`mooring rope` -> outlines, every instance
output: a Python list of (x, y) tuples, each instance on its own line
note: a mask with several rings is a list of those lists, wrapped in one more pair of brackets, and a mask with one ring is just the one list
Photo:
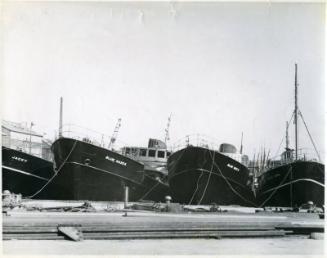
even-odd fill
[(76, 139), (69, 153), (63, 162), (60, 166), (58, 170), (55, 170), (54, 168), (55, 173), (44, 186), (35, 193), (32, 195), (24, 198), (27, 199), (31, 199), (33, 198), (43, 190), (54, 178), (58, 175), (62, 168), (65, 164), (73, 151), (77, 143), (77, 141)]
[[(201, 173), (199, 177), (198, 178), (196, 187), (194, 192), (193, 193), (193, 194), (188, 204), (189, 206), (192, 203), (195, 196), (198, 190), (200, 178), (202, 178), (204, 170), (202, 169), (201, 168)], [(206, 162), (207, 161), (205, 153), (204, 152), (203, 159), (204, 157), (202, 165), (203, 167)]]
[[(229, 181), (223, 174), (219, 166), (218, 166), (216, 162), (214, 164), (218, 169), (221, 175), (221, 176), (225, 181), (233, 192), (243, 200), (246, 202), (251, 204), (255, 206), (256, 207), (257, 205), (253, 202), (245, 198), (233, 188)], [(250, 192), (250, 189), (249, 190)]]
[(188, 204), (189, 205), (192, 203), (196, 193), (198, 190), (200, 178), (202, 177), (204, 171), (202, 169), (200, 176), (198, 178), (196, 187), (194, 192), (193, 193), (193, 194)]
[(324, 188), (325, 188), (325, 185), (315, 180), (308, 178), (301, 178), (299, 179), (293, 180), (289, 182), (272, 188), (262, 193), (263, 194), (267, 193), (268, 192), (272, 191), (277, 188), (278, 189), (279, 189), (285, 186), (301, 181), (305, 181), (314, 183)]
[[(324, 188), (325, 188), (325, 185), (315, 180), (308, 178), (301, 178), (294, 180), (291, 181), (284, 184), (285, 181), (290, 172), (289, 170), (279, 185), (263, 192), (262, 194), (264, 194), (274, 190), (274, 192), (258, 207), (262, 207), (266, 202), (267, 201), (275, 194), (277, 190), (283, 187), (288, 185), (292, 185), (297, 182), (302, 181), (306, 181), (314, 183)], [(313, 167), (312, 165), (309, 171), (310, 171), (316, 166), (314, 165)], [(288, 169), (291, 170), (292, 168), (292, 164), (289, 164), (290, 168)], [(318, 167), (322, 172), (324, 171), (318, 165)]]
[[(229, 187), (232, 191), (233, 192), (243, 200), (246, 202), (251, 204), (252, 205), (257, 206), (255, 203), (245, 198), (234, 189), (227, 178), (225, 177), (219, 167), (216, 163), (214, 159), (214, 157), (211, 153), (211, 150), (208, 150), (209, 154), (211, 155), (212, 165), (213, 165), (211, 171), (203, 169), (195, 169), (197, 170), (201, 170), (201, 174), (198, 179), (197, 184), (197, 186), (190, 201), (189, 202), (189, 206), (193, 200), (195, 195), (198, 190), (198, 187), (199, 181), (203, 174), (203, 172), (205, 172), (209, 173), (209, 174), (206, 186), (203, 192), (202, 197), (198, 203), (199, 204), (201, 203), (205, 193), (206, 193), (207, 189), (210, 179), (211, 175), (214, 174), (217, 176), (219, 176), (219, 175), (213, 172), (213, 166), (217, 167), (220, 173), (220, 175), (226, 182)], [(182, 173), (193, 169), (189, 169), (181, 172)]]
[(187, 148), (183, 148), (185, 149), (181, 150), (181, 154), (180, 152), (178, 159), (177, 157), (177, 160), (174, 161), (174, 163), (170, 169), (170, 170), (174, 170), (174, 169), (177, 165), (179, 160), (181, 159), (185, 152)]
[[(207, 188), (209, 184), (210, 179), (213, 172), (214, 163), (215, 153), (215, 151), (213, 157), (211, 157), (212, 159), (211, 169), (210, 171), (206, 185), (204, 189), (201, 197), (199, 201), (198, 200), (198, 205), (200, 205), (204, 197), (207, 190)], [(211, 154), (209, 149), (208, 152), (209, 150), (209, 154)]]
[[(284, 184), (285, 181), (292, 170), (292, 165), (290, 165), (290, 167), (288, 171), (279, 185), (279, 186), (283, 184)], [(277, 189), (278, 185), (275, 190), (269, 195), (271, 196), (267, 196), (269, 197), (258, 207), (262, 207), (267, 201), (271, 199), (273, 195), (277, 192), (278, 188)]]
[(156, 181), (158, 182), (148, 191), (139, 199), (142, 200), (151, 192), (159, 185), (160, 181)]

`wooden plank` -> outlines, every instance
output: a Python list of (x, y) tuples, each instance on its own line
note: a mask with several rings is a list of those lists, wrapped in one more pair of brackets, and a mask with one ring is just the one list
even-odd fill
[(65, 238), (64, 236), (50, 235), (52, 236), (37, 235), (33, 236), (29, 235), (19, 235), (21, 236), (13, 235), (15, 236), (7, 235), (3, 235), (3, 240), (65, 240)]
[(75, 227), (63, 226), (59, 226), (58, 229), (59, 232), (71, 239), (75, 241), (82, 241), (83, 239), (83, 234), (79, 227)]
[[(119, 226), (134, 226), (136, 225), (142, 227), (154, 227), (158, 226), (167, 227), (208, 227), (213, 226), (230, 228), (231, 227), (273, 227), (275, 223), (238, 223), (230, 222), (232, 223), (220, 222), (152, 222), (142, 223), (138, 221), (129, 222), (125, 222), (121, 222), (103, 223), (97, 223), (99, 222), (94, 223), (84, 222), (78, 223), (82, 226), (108, 227)], [(9, 227), (51, 227), (58, 226), (58, 224), (66, 224), (61, 222), (54, 222), (52, 223), (34, 223), (28, 222), (9, 224), (4, 223), (3, 226), (4, 228)], [(71, 223), (65, 223), (68, 224), (73, 224)]]
[[(241, 226), (236, 225), (232, 226), (230, 225), (226, 225), (222, 226), (222, 225), (217, 226), (211, 225), (205, 225), (201, 226), (195, 225), (190, 226), (186, 225), (177, 227), (175, 225), (171, 225), (163, 227), (153, 226), (146, 226), (148, 227), (140, 226), (119, 225), (111, 226), (96, 226), (84, 226), (78, 227), (83, 231), (143, 231), (168, 231), (191, 230), (256, 230), (271, 230), (275, 227), (249, 226), (245, 225)], [(6, 226), (2, 228), (4, 233), (9, 232), (57, 232), (57, 226), (47, 226), (40, 227), (34, 226), (26, 227), (28, 226), (21, 227), (17, 226), (13, 227)]]
[(281, 231), (249, 231), (247, 232), (195, 232), (186, 232), (160, 232), (154, 233), (150, 232), (139, 234), (141, 233), (127, 234), (118, 233), (116, 234), (84, 234), (84, 239), (145, 239), (152, 238), (150, 239), (167, 238), (208, 238), (212, 237), (216, 238), (229, 237), (281, 237), (285, 236), (285, 232)]

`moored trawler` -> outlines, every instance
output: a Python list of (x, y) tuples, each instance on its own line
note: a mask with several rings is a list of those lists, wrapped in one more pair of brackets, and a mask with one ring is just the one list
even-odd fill
[[(113, 149), (113, 145), (116, 139), (121, 119), (118, 119), (113, 136), (111, 137), (107, 149), (105, 146), (105, 135), (85, 128), (70, 124), (63, 126), (62, 116), (63, 108), (63, 101), (61, 97), (60, 102), (59, 137), (52, 145), (51, 147), (54, 157), (55, 175), (32, 197), (42, 199), (69, 200), (113, 201), (124, 201), (126, 187), (129, 187), (129, 201), (136, 201), (141, 197), (137, 195), (137, 190), (143, 180), (144, 175), (143, 171), (144, 165), (120, 154)], [(94, 133), (97, 135), (95, 138)]]
[[(288, 132), (289, 122), (286, 126), (286, 147), (279, 160), (269, 160), (261, 175), (258, 178), (257, 201), (259, 206), (298, 207), (311, 201), (315, 205), (324, 206), (325, 178), (324, 166), (320, 161), (319, 153), (316, 148), (303, 117), (297, 105), (297, 89), (298, 85), (297, 78), (297, 64), (295, 64), (295, 107), (291, 119), (294, 119), (295, 131), (295, 149), (293, 150), (289, 148)], [(300, 115), (311, 140), (316, 153), (316, 157), (303, 151), (298, 148), (298, 116)]]
[(50, 144), (42, 135), (32, 130), (33, 123), (31, 123), (30, 127), (21, 123), (10, 122), (3, 119), (2, 124), (2, 190), (8, 190), (13, 193), (20, 194), (24, 197), (27, 197), (33, 194), (46, 184), (47, 182), (54, 174), (53, 169), (52, 156), (50, 150)]
[(144, 164), (144, 179), (142, 185), (139, 189), (141, 198), (141, 200), (164, 201), (166, 196), (169, 194), (168, 176), (167, 163), (167, 159), (170, 154), (165, 143), (159, 140), (155, 139), (149, 139), (148, 147), (122, 147), (122, 154)]
[(246, 156), (238, 153), (233, 145), (229, 144), (221, 144), (218, 150), (215, 145), (206, 143), (203, 139), (192, 145), (188, 136), (186, 146), (172, 154), (168, 159), (168, 171), (170, 190), (174, 201), (186, 204), (194, 204), (198, 205), (215, 203), (219, 205), (230, 205), (255, 206), (254, 195), (251, 189), (251, 181), (249, 169), (240, 162), (248, 160)]
[(268, 168), (262, 175), (258, 177), (258, 183), (259, 185), (257, 198), (259, 206), (296, 207), (298, 207), (311, 201), (312, 202), (320, 207), (324, 205), (324, 165), (321, 163), (313, 160), (297, 159), (299, 160), (286, 162), (285, 164)]
[(55, 169), (56, 174), (42, 190), (34, 197), (41, 199), (70, 200), (114, 201), (124, 201), (124, 190), (125, 186), (129, 186), (129, 200), (134, 201), (138, 200), (137, 190), (143, 180), (143, 165), (114, 151), (99, 146), (87, 138), (80, 140), (72, 138), (61, 137), (52, 144), (52, 150), (54, 155)]

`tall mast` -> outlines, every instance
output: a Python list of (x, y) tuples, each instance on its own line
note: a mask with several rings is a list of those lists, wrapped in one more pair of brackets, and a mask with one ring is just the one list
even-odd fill
[(299, 159), (298, 158), (298, 111), (297, 94), (298, 94), (297, 91), (298, 84), (297, 79), (297, 64), (295, 64), (295, 106), (294, 115), (295, 133), (295, 160)]
[(60, 97), (60, 110), (59, 125), (59, 137), (62, 137), (62, 129), (63, 113), (63, 99), (64, 98)]
[(287, 120), (286, 122), (286, 152), (289, 148), (289, 140), (288, 129), (288, 125), (289, 127)]

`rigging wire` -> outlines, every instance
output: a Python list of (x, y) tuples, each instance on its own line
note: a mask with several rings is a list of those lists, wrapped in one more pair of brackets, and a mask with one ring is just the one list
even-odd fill
[(304, 124), (310, 139), (312, 143), (318, 157), (319, 161), (321, 161), (321, 159), (318, 151), (311, 135), (308, 129), (307, 125), (301, 112), (299, 111), (300, 116)]
[[(281, 141), (277, 151), (274, 157), (278, 157), (277, 156), (280, 150), (282, 144), (284, 140), (285, 136), (283, 136), (282, 139), (282, 141)], [(294, 112), (293, 112), (287, 126), (287, 130), (288, 130), (290, 122), (292, 121), (294, 114)]]

